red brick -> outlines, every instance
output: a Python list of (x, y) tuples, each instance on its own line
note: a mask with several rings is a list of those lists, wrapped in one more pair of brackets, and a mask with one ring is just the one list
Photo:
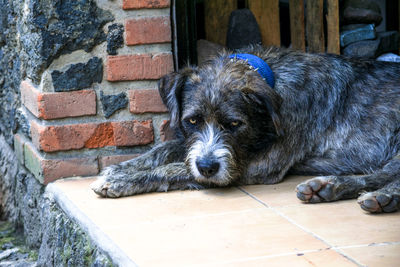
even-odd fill
[(39, 96), (39, 118), (46, 119), (56, 119), (61, 118), (82, 116), (91, 115), (96, 115), (96, 94), (94, 90), (82, 90), (78, 91), (69, 92), (49, 93), (44, 93)]
[(104, 169), (105, 167), (129, 160), (139, 156), (141, 154), (129, 154), (125, 155), (113, 155), (100, 157), (99, 162), (100, 169)]
[(154, 139), (153, 134), (153, 130), (151, 121), (145, 121), (141, 122), (137, 121), (115, 122), (97, 123), (74, 124), (68, 125), (46, 126), (40, 125), (34, 121), (30, 121), (32, 141), (36, 148), (43, 151), (48, 152), (60, 151), (87, 148), (96, 148), (110, 146), (126, 146), (141, 145), (151, 143)]
[(95, 129), (95, 130), (88, 140), (86, 140), (84, 147), (89, 148), (95, 148), (115, 145), (114, 140), (114, 132), (111, 123), (100, 123)]
[(123, 6), (122, 4), (123, 9), (133, 9), (152, 8), (162, 8), (169, 7), (170, 5), (170, 0), (123, 0)]
[(136, 121), (113, 122), (114, 133), (115, 141), (115, 146), (129, 146), (144, 145), (153, 142), (154, 138), (152, 123), (152, 121), (150, 120), (140, 122), (135, 120)]
[(47, 120), (48, 119), (53, 119), (91, 115), (96, 115), (96, 95), (94, 90), (85, 90), (68, 92), (50, 93), (42, 93), (38, 90), (28, 81), (23, 81), (20, 87), (22, 104), (34, 115), (39, 118)]
[(126, 41), (127, 45), (151, 44), (152, 43), (166, 43), (171, 42), (171, 35), (170, 16), (163, 16), (161, 17), (151, 17), (135, 19), (127, 20), (125, 28), (126, 30)]
[(131, 90), (128, 92), (129, 96), (129, 108), (130, 112), (136, 114), (140, 114), (148, 112), (157, 113), (168, 112), (167, 108), (163, 103), (158, 91), (154, 89), (141, 89), (139, 90)]
[(127, 55), (109, 56), (107, 62), (107, 80), (111, 81), (144, 80), (151, 80), (158, 79), (167, 74), (173, 71), (173, 63), (172, 54), (168, 53), (163, 53), (161, 54), (153, 55), (149, 54), (135, 55)]
[(90, 176), (97, 175), (99, 171), (97, 158), (93, 157), (74, 158), (62, 159), (46, 159), (33, 147), (31, 143), (26, 143), (24, 147), (25, 153), (25, 165), (34, 175), (42, 184), (47, 184), (57, 179), (66, 177), (79, 176)]
[(163, 121), (160, 127), (160, 140), (163, 142), (176, 139), (175, 131), (171, 128), (170, 127), (170, 121), (168, 120), (163, 120)]

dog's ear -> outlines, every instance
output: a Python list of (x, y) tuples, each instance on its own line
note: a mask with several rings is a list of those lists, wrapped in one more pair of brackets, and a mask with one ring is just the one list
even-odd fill
[(158, 84), (159, 92), (163, 102), (167, 107), (169, 111), (170, 115), (170, 126), (175, 129), (179, 124), (181, 110), (182, 92), (187, 79), (194, 69), (188, 67), (178, 72), (174, 72), (164, 76), (160, 79)]
[(247, 87), (241, 90), (244, 94), (246, 99), (253, 105), (269, 114), (272, 120), (277, 136), (283, 136), (284, 134), (283, 128), (281, 124), (281, 117), (279, 112), (282, 101), (282, 99), (278, 93), (267, 84), (263, 80), (264, 84), (252, 84), (252, 86)]

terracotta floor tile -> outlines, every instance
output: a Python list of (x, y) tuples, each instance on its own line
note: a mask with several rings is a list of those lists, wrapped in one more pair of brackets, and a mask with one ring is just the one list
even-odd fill
[(396, 267), (400, 266), (400, 243), (397, 244), (389, 245), (367, 246), (368, 247), (349, 248), (341, 249), (345, 254), (353, 258), (358, 262), (369, 267)]
[(257, 208), (263, 208), (264, 206), (236, 188), (213, 189), (197, 191), (175, 191), (164, 193), (151, 193), (116, 199), (98, 197), (89, 187), (93, 179), (86, 179), (84, 180), (68, 180), (57, 182), (56, 183), (73, 202), (79, 208), (86, 213), (86, 215), (100, 226), (109, 227), (119, 227), (122, 225), (148, 222), (183, 219), (190, 217), (199, 217), (222, 213), (237, 212)]
[(293, 253), (308, 250), (326, 248), (325, 244), (308, 234), (267, 208), (261, 208), (248, 211), (218, 215), (186, 220), (132, 225), (127, 231), (122, 231), (115, 228), (109, 229), (104, 229), (108, 236), (140, 266), (189, 266), (195, 264), (208, 264), (221, 261), (286, 253)]
[(296, 206), (290, 206), (275, 209), (281, 212), (296, 223), (314, 233), (333, 246), (342, 246), (368, 244), (375, 243), (400, 241), (400, 213), (382, 214), (371, 214), (364, 212), (354, 200), (347, 200), (328, 203), (302, 205), (302, 207)]
[(332, 250), (328, 249), (329, 250), (324, 249), (316, 252), (309, 252), (290, 255), (274, 256), (268, 257), (264, 257), (249, 259), (245, 259), (241, 261), (235, 262), (218, 263), (209, 265), (207, 266), (214, 267), (229, 267), (258, 267), (262, 266), (275, 267), (291, 266), (298, 267), (353, 267), (357, 265), (342, 255)]
[[(360, 263), (375, 266), (389, 266), (394, 262), (399, 262), (400, 248), (398, 243), (382, 246), (365, 246), (373, 243), (400, 242), (400, 212), (391, 214), (371, 215), (361, 210), (355, 200), (351, 200), (320, 204), (303, 204), (297, 200), (294, 189), (297, 184), (308, 177), (291, 177), (282, 183), (269, 186), (246, 186), (242, 188), (245, 192), (235, 188), (145, 194), (131, 197), (116, 199), (106, 199), (97, 197), (89, 187), (92, 179), (56, 181), (56, 186), (135, 262), (141, 266), (190, 266), (194, 265), (215, 266), (355, 266), (352, 262), (328, 247), (328, 243)], [(259, 201), (266, 203), (268, 207), (262, 205)]]
[(291, 205), (304, 205), (296, 196), (295, 187), (300, 183), (313, 177), (307, 176), (290, 176), (285, 178), (283, 182), (277, 184), (271, 185), (259, 185), (241, 186), (241, 188), (250, 194), (262, 201), (270, 207), (279, 207)]

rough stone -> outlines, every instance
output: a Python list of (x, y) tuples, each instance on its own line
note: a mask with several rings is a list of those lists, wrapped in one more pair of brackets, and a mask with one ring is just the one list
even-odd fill
[(382, 19), (381, 12), (379, 5), (373, 0), (345, 0), (343, 7), (343, 14), (344, 22), (347, 24), (365, 23), (367, 24), (374, 23), (377, 27), (381, 23)]
[(40, 76), (44, 69), (50, 65), (52, 61), (61, 55), (80, 49), (90, 52), (97, 45), (106, 40), (106, 35), (102, 29), (105, 24), (113, 20), (111, 13), (97, 7), (95, 0), (80, 1), (72, 0), (30, 0), (25, 3), (27, 8), (20, 9), (28, 11), (21, 17), (20, 24), (21, 31), (20, 36), (21, 45), (23, 50), (23, 60), (26, 66), (26, 72), (28, 77), (32, 79), (35, 83), (39, 82)]
[(395, 51), (399, 48), (399, 36), (398, 32), (394, 31), (388, 32), (381, 32), (377, 33), (377, 40), (366, 40), (353, 43), (349, 45), (343, 49), (343, 54), (348, 56), (370, 58), (375, 58), (383, 53)]
[(56, 70), (51, 73), (54, 89), (57, 92), (71, 91), (84, 89), (90, 87), (94, 83), (101, 83), (103, 75), (103, 64), (101, 58), (95, 57), (84, 63), (72, 64), (65, 72), (61, 72)]
[(0, 5), (1, 9), (0, 16), (0, 103), (4, 103), (0, 107), (0, 133), (2, 133), (6, 139), (8, 144), (12, 145), (13, 139), (13, 134), (21, 128), (18, 110), (20, 106), (20, 102), (18, 93), (19, 85), (21, 78), (21, 64), (18, 39), (17, 40), (18, 32), (17, 25), (20, 17), (20, 13), (23, 5), (23, 1), (0, 0)]
[(394, 62), (400, 63), (400, 56), (392, 53), (386, 53), (382, 55), (377, 58), (377, 60), (381, 61)]
[(124, 41), (123, 37), (124, 29), (123, 25), (121, 24), (112, 24), (108, 26), (107, 41), (107, 53), (110, 55), (117, 55), (117, 49), (123, 47)]
[(118, 110), (125, 108), (128, 104), (128, 99), (125, 93), (121, 93), (117, 95), (104, 95), (102, 90), (100, 93), (100, 100), (102, 104), (104, 115), (107, 119), (108, 118)]
[(110, 258), (93, 243), (86, 232), (84, 231), (60, 209), (51, 195), (46, 194), (43, 186), (19, 164), (11, 148), (7, 143), (2, 135), (0, 135), (0, 216), (2, 219), (6, 218), (15, 225), (19, 226), (23, 232), (26, 244), (32, 248), (38, 249), (38, 261), (37, 266), (113, 266)]
[(227, 40), (226, 44), (229, 49), (239, 49), (243, 47), (247, 46), (251, 44), (261, 44), (262, 42), (260, 30), (256, 20), (252, 12), (248, 9), (239, 9), (232, 12), (229, 19), (229, 23), (227, 35)]
[(355, 26), (351, 27), (343, 27), (343, 30), (340, 35), (340, 43), (342, 47), (348, 46), (347, 45), (355, 42), (364, 40), (375, 39), (376, 37), (375, 26), (372, 24), (366, 24), (368, 25), (360, 24), (355, 24), (359, 27)]

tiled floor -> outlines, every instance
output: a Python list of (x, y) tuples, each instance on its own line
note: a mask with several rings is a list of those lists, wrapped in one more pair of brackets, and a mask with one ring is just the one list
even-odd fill
[(88, 188), (93, 179), (57, 181), (56, 185), (80, 209), (139, 266), (325, 266), (400, 266), (400, 212), (392, 214), (371, 215), (361, 210), (355, 200), (313, 205), (302, 204), (295, 196), (294, 188), (305, 177), (288, 177), (285, 182), (275, 185), (263, 185), (199, 191), (179, 191), (164, 193), (153, 193), (118, 199), (100, 199)]

